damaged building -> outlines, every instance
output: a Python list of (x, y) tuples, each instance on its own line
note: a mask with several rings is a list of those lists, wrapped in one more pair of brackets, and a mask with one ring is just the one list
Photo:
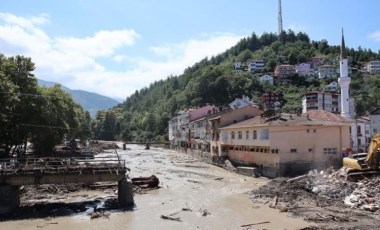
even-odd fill
[(222, 148), (226, 150), (228, 159), (236, 165), (252, 166), (256, 167), (261, 174), (268, 177), (287, 176), (303, 173), (314, 168), (324, 168), (328, 166), (341, 164), (341, 150), (350, 146), (350, 126), (354, 121), (326, 111), (319, 110), (315, 110), (302, 114), (290, 114), (282, 113), (276, 114), (273, 110), (268, 110), (260, 116), (220, 128), (221, 134), (220, 140)]

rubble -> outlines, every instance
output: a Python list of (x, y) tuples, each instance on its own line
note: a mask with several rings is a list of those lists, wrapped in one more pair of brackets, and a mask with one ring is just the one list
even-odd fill
[[(351, 181), (344, 177), (345, 173), (343, 169), (336, 171), (330, 168), (325, 171), (312, 170), (308, 174), (289, 179), (283, 178), (278, 178), (273, 180), (267, 184), (251, 192), (251, 199), (255, 202), (266, 204), (270, 201), (270, 207), (279, 209), (282, 211), (291, 211), (296, 214), (303, 216), (305, 220), (316, 222), (333, 222), (337, 223), (348, 222), (354, 222), (358, 220), (346, 214), (345, 209), (357, 211), (354, 213), (363, 212), (368, 213), (363, 215), (371, 216), (369, 213), (374, 212), (378, 213), (380, 209), (380, 176), (363, 177), (357, 181)], [(307, 210), (313, 210), (313, 212), (307, 212)]]

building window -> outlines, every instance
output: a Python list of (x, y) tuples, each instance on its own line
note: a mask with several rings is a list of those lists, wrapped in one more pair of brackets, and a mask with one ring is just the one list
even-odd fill
[(313, 132), (316, 133), (318, 131), (315, 129), (313, 129)]
[(246, 139), (249, 139), (249, 131), (246, 131)]
[(269, 129), (263, 129), (262, 131), (261, 129), (260, 135), (260, 139), (263, 140), (268, 140), (269, 138)]
[(238, 131), (238, 139), (242, 139), (242, 132), (240, 131)]
[(231, 132), (231, 139), (235, 139), (235, 132)]
[(290, 153), (297, 153), (297, 149), (293, 148), (294, 149), (290, 149)]
[(257, 131), (255, 129), (253, 132), (253, 139), (256, 140), (257, 138)]
[(361, 143), (361, 139), (358, 139), (358, 144), (359, 146), (363, 143)]
[(309, 152), (313, 152), (313, 148), (309, 148), (308, 151)]
[(311, 132), (309, 131), (311, 130), (307, 129), (307, 133)]
[(337, 153), (337, 149), (335, 148), (324, 148), (323, 150), (324, 154), (336, 154)]

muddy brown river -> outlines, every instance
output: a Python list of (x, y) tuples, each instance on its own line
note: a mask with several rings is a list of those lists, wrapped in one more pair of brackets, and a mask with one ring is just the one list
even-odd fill
[[(87, 212), (51, 218), (19, 220), (11, 220), (0, 223), (0, 230), (29, 229), (54, 229), (58, 230), (89, 229), (296, 229), (312, 225), (301, 219), (292, 217), (287, 213), (281, 213), (277, 210), (269, 208), (269, 204), (263, 204), (253, 203), (249, 198), (248, 192), (254, 188), (263, 185), (269, 181), (268, 179), (248, 177), (230, 172), (218, 167), (201, 162), (191, 156), (173, 151), (159, 148), (153, 148), (144, 151), (144, 146), (129, 145), (130, 150), (118, 150), (119, 155), (126, 160), (127, 166), (131, 169), (130, 176), (134, 177), (156, 175), (160, 180), (160, 189), (154, 190), (141, 194), (134, 194), (135, 206), (131, 211), (110, 211), (109, 218), (103, 218), (91, 219)], [(67, 195), (64, 201), (69, 203), (85, 200), (118, 197), (115, 193), (109, 190), (103, 191), (94, 191), (78, 192)], [(162, 219), (161, 215), (169, 216), (179, 221)], [(255, 223), (262, 223), (249, 228), (240, 226)], [(100, 154), (104, 156), (113, 154), (113, 152)], [(51, 202), (56, 201), (57, 197), (51, 197)]]

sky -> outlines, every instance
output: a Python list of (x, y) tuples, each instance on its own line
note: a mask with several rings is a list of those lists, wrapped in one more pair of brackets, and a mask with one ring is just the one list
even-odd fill
[[(254, 32), (258, 37), (264, 32), (277, 33), (278, 0), (106, 0), (17, 0), (2, 0), (0, 7), (0, 52), (6, 56), (21, 55), (31, 57), (36, 66), (34, 73), (37, 78), (62, 84), (72, 89), (79, 89), (97, 93), (123, 101), (126, 97), (156, 81), (181, 74), (187, 68), (204, 58), (219, 54), (237, 43), (241, 38), (249, 36)], [(346, 46), (353, 48), (363, 47), (376, 52), (380, 51), (380, 0), (282, 0), (283, 29), (307, 33), (312, 40), (326, 39), (330, 45), (339, 45), (341, 37), (341, 28), (344, 28)]]

